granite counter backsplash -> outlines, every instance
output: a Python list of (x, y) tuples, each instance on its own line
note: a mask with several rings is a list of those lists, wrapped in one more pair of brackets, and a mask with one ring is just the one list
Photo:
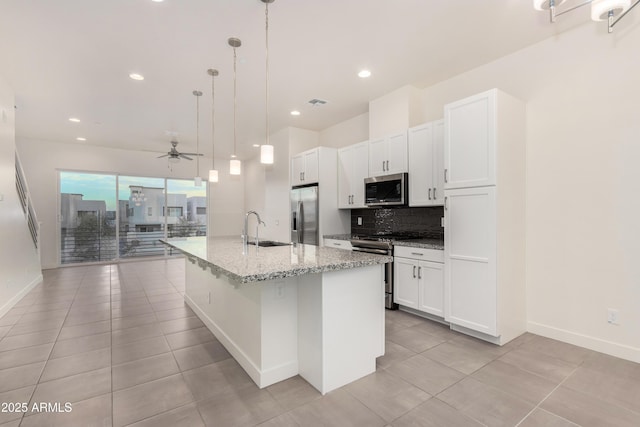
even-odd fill
[[(355, 209), (351, 210), (351, 230), (352, 234), (363, 235), (367, 235), (391, 233), (416, 233), (433, 238), (444, 237), (444, 229), (441, 225), (441, 219), (444, 215), (443, 207), (438, 207), (409, 207), (377, 208)], [(358, 225), (358, 218), (362, 218), (362, 225)]]

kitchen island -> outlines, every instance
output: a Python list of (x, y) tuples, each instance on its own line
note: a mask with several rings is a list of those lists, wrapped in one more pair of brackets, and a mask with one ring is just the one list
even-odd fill
[(383, 264), (392, 261), (392, 257), (300, 244), (269, 247), (250, 246), (245, 250), (239, 237), (191, 237), (162, 240), (165, 244), (185, 254), (186, 272), (185, 301), (245, 370), (258, 386), (262, 388), (298, 374), (323, 394), (375, 371), (375, 359), (384, 354), (384, 303)]

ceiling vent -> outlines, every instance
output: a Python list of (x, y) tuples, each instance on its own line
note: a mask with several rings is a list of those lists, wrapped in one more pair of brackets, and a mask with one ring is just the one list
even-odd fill
[(315, 98), (310, 100), (309, 99), (308, 103), (315, 107), (318, 107), (327, 104), (327, 102), (328, 101)]

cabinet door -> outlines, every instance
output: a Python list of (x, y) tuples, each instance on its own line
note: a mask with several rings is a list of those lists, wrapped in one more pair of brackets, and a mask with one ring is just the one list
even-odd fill
[(449, 104), (445, 106), (445, 141), (444, 146), (445, 172), (446, 176), (445, 189), (463, 188), (495, 185), (495, 154), (496, 124), (495, 117), (497, 92), (492, 90)]
[(351, 208), (352, 185), (351, 178), (353, 174), (353, 169), (354, 147), (350, 146), (338, 150), (338, 207), (342, 209), (346, 208), (347, 209)]
[(352, 208), (361, 208), (365, 207), (364, 198), (364, 179), (369, 177), (369, 164), (368, 160), (369, 144), (367, 142), (354, 145), (353, 155), (352, 172), (351, 180)]
[(403, 130), (403, 132), (392, 135), (387, 138), (387, 166), (384, 174), (388, 174), (403, 173), (408, 171), (407, 158), (407, 132)]
[(380, 176), (386, 174), (387, 148), (387, 144), (386, 139), (382, 138), (383, 139), (371, 140), (369, 143), (369, 172), (370, 176)]
[(432, 204), (433, 185), (432, 161), (433, 127), (431, 123), (410, 129), (408, 133), (409, 169), (409, 206), (428, 206)]
[(419, 302), (418, 309), (437, 316), (444, 317), (444, 264), (440, 263), (421, 261), (419, 265), (418, 275), (419, 279)]
[(317, 183), (319, 180), (319, 153), (317, 149), (315, 149), (304, 153), (304, 162), (303, 183), (306, 184)]
[(293, 186), (302, 184), (303, 182), (304, 162), (304, 155), (299, 155), (292, 158), (291, 163), (292, 161), (291, 168), (291, 185)]
[(445, 220), (446, 224), (445, 241), (445, 300), (447, 308), (446, 319), (451, 323), (497, 337), (496, 224), (496, 199), (495, 186), (466, 189), (447, 190), (445, 197)]
[(432, 204), (435, 205), (443, 205), (444, 201), (444, 120), (440, 120), (433, 123), (432, 163), (433, 179)]
[(404, 306), (417, 309), (418, 307), (419, 294), (417, 272), (418, 268), (417, 261), (396, 257), (394, 261), (394, 302)]

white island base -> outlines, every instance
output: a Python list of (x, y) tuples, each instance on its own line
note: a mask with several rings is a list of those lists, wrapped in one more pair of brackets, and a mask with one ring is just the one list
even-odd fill
[(237, 282), (222, 274), (213, 274), (210, 270), (186, 259), (186, 284), (185, 299), (188, 304), (261, 389), (298, 374), (323, 394), (376, 371), (376, 358), (384, 354), (385, 313), (384, 308), (383, 264), (249, 283)]

